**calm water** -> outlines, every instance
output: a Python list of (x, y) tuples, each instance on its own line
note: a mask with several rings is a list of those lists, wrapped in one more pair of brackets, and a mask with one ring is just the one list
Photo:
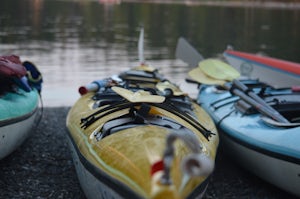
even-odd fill
[(196, 87), (187, 85), (184, 81), (187, 73), (191, 68), (181, 61), (174, 57), (177, 40), (180, 36), (187, 38), (201, 53), (205, 57), (215, 56), (223, 51), (229, 43), (237, 49), (252, 52), (262, 52), (272, 56), (293, 61), (300, 62), (300, 10), (296, 9), (233, 7), (210, 6), (175, 4), (123, 3), (114, 5), (101, 4), (97, 1), (85, 0), (1, 0), (0, 15), (0, 54), (17, 54), (24, 60), (31, 60), (39, 67), (44, 76), (43, 100), (45, 106), (71, 106), (79, 96), (77, 91), (78, 87), (94, 80), (103, 78), (138, 65), (137, 44), (140, 26), (144, 26), (145, 32), (145, 59), (152, 65), (158, 68), (169, 78), (178, 83), (181, 88), (193, 96), (197, 92)]

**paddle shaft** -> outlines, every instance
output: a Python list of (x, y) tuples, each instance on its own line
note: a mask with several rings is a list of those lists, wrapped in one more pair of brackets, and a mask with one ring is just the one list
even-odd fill
[(144, 54), (144, 28), (142, 27), (140, 31), (140, 34), (138, 42), (138, 52), (139, 60), (140, 64), (144, 64), (145, 63)]
[[(275, 113), (265, 106), (259, 103), (255, 100), (247, 95), (242, 91), (236, 88), (232, 89), (228, 86), (225, 85), (225, 87), (228, 91), (229, 90), (231, 89), (232, 93), (239, 97), (252, 106), (257, 109), (260, 113), (272, 118), (273, 119), (280, 122), (283, 122), (282, 120), (282, 118), (277, 116)], [(286, 120), (285, 118), (283, 119)], [(286, 123), (285, 121), (284, 122), (284, 123)]]
[(239, 89), (244, 92), (245, 92), (253, 99), (258, 103), (260, 104), (259, 108), (264, 107), (263, 109), (266, 109), (269, 115), (270, 116), (274, 119), (279, 122), (285, 123), (289, 123), (289, 121), (281, 115), (278, 111), (274, 109), (269, 105), (260, 97), (257, 94), (250, 90), (249, 89), (246, 85), (239, 81), (240, 80), (235, 79), (234, 81), (233, 79), (233, 84)]

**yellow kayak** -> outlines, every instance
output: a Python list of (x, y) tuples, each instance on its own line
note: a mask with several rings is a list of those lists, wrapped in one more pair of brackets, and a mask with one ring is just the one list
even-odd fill
[(207, 113), (176, 86), (164, 78), (154, 69), (145, 66), (141, 66), (101, 81), (96, 81), (89, 85), (80, 89), (82, 94), (80, 98), (69, 111), (66, 122), (69, 141), (79, 180), (83, 190), (88, 198), (151, 198), (155, 199), (190, 198), (202, 198), (208, 184), (209, 178), (213, 171), (219, 139), (215, 125)]

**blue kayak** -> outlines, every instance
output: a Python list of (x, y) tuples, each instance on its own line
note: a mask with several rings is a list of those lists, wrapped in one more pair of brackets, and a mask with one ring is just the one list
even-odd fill
[(264, 101), (276, 110), (290, 122), (284, 123), (278, 122), (267, 116), (257, 111), (257, 109), (237, 96), (219, 86), (215, 86), (201, 85), (197, 101), (211, 116), (216, 124), (220, 132), (221, 141), (226, 151), (239, 163), (254, 174), (284, 190), (295, 195), (300, 196), (300, 147), (299, 143), (300, 137), (300, 93), (289, 88), (283, 89), (275, 89), (270, 86), (261, 83), (255, 80), (248, 80), (243, 82), (254, 92), (264, 99)]

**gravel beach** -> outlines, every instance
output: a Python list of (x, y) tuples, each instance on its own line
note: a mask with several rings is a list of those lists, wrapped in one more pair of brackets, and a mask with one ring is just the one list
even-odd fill
[[(47, 198), (60, 199), (64, 198), (69, 199), (84, 199), (85, 197), (80, 187), (65, 136), (65, 118), (69, 109), (68, 107), (61, 107), (57, 108), (44, 108), (42, 119), (38, 126), (33, 132), (32, 136), (20, 147), (10, 155), (0, 161), (0, 199), (27, 198)], [(223, 152), (220, 147), (216, 163), (216, 168), (205, 196), (206, 199), (226, 198), (230, 199), (239, 198), (278, 199), (285, 198), (294, 199), (295, 197), (291, 196), (254, 176), (237, 166)]]

